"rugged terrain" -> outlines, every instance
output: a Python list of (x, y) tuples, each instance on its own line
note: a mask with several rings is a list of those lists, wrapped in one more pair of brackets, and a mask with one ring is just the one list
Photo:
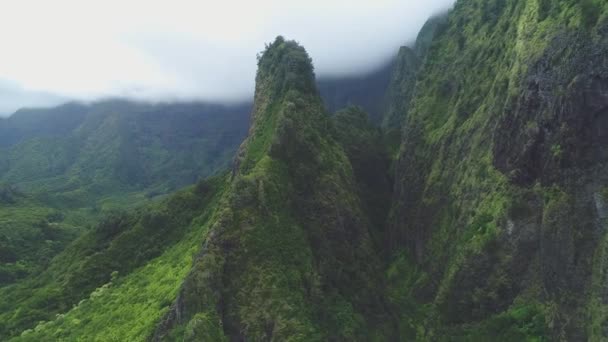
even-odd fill
[(84, 232), (109, 211), (133, 208), (226, 169), (241, 140), (246, 136), (250, 105), (226, 106), (196, 103), (186, 104), (146, 104), (117, 100), (108, 100), (91, 104), (71, 103), (48, 109), (22, 109), (6, 119), (0, 119), (0, 286), (16, 281), (31, 273), (37, 272), (70, 242)]
[[(605, 164), (604, 123), (607, 105), (607, 4), (599, 1), (458, 1), (448, 16), (447, 26), (437, 35), (420, 70), (404, 127), (400, 156), (396, 169), (395, 189), (388, 241), (392, 251), (405, 253), (393, 265), (396, 272), (400, 267), (412, 274), (403, 279), (410, 286), (400, 289), (404, 296), (412, 296), (426, 318), (424, 332), (419, 328), (409, 336), (421, 339), (436, 339), (440, 336), (461, 336), (465, 340), (485, 340), (497, 335), (506, 340), (606, 340), (603, 292), (605, 223)], [(412, 313), (403, 311), (404, 319)]]
[[(62, 340), (245, 341), (396, 341), (600, 341), (608, 339), (606, 275), (608, 176), (605, 169), (608, 158), (608, 3), (591, 0), (459, 0), (448, 14), (429, 20), (414, 46), (401, 48), (391, 73), (382, 120), (370, 120), (362, 108), (350, 107), (329, 114), (324, 106), (308, 54), (298, 43), (278, 37), (259, 58), (250, 132), (236, 154), (231, 170), (138, 210), (108, 216), (52, 260), (47, 271), (0, 290), (0, 337), (27, 341)], [(9, 188), (6, 197), (16, 198)]]

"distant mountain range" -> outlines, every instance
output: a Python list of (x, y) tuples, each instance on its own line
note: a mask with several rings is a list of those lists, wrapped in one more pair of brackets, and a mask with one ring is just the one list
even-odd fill
[(0, 193), (7, 195), (0, 198), (0, 284), (12, 282), (43, 266), (70, 241), (85, 231), (99, 217), (108, 211), (131, 208), (227, 169), (240, 143), (247, 133), (251, 108), (249, 104), (229, 106), (199, 103), (165, 104), (152, 105), (119, 100), (109, 100), (90, 104), (70, 103), (47, 109), (22, 109), (8, 118), (0, 119)]
[(225, 168), (248, 129), (250, 104), (229, 106), (195, 103), (151, 105), (120, 100), (110, 100), (87, 105), (71, 103), (48, 109), (21, 109), (7, 119), (0, 120), (0, 180), (11, 184), (28, 193), (36, 192), (71, 193), (76, 188), (81, 194), (88, 193), (99, 195), (147, 189), (151, 192), (164, 193), (194, 182)]

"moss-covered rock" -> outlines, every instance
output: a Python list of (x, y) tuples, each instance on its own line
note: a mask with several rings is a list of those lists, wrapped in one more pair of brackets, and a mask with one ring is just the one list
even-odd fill
[[(608, 61), (605, 54), (608, 5), (599, 1), (576, 1), (460, 0), (448, 14), (447, 26), (439, 31), (420, 70), (407, 115), (395, 178), (395, 195), (388, 234), (391, 248), (396, 255), (406, 253), (420, 281), (410, 281), (412, 300), (427, 308), (422, 319), (415, 321), (418, 338), (440, 339), (449, 336), (463, 336), (464, 340), (483, 340), (493, 334), (511, 337), (504, 340), (605, 340), (599, 317), (604, 317), (599, 286), (591, 287), (592, 280), (602, 276), (603, 255), (598, 244), (606, 233), (600, 192), (607, 180), (603, 122), (608, 102), (605, 88), (608, 81)], [(534, 314), (520, 314), (524, 302), (535, 302)], [(516, 311), (518, 319), (507, 318)]]

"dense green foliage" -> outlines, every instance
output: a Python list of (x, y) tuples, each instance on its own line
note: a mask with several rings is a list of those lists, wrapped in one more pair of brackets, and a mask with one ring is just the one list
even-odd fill
[(358, 185), (358, 193), (369, 216), (373, 227), (370, 231), (379, 250), (383, 249), (387, 217), (392, 191), (392, 177), (389, 172), (391, 159), (380, 129), (371, 124), (367, 113), (356, 107), (349, 107), (336, 113), (333, 117), (335, 129), (335, 137), (343, 148), (352, 166), (354, 175)]
[(149, 105), (116, 100), (84, 105), (72, 103), (49, 109), (23, 109), (6, 119), (0, 120), (0, 183), (0, 231), (0, 285), (12, 282), (29, 274), (37, 272), (70, 241), (85, 231), (106, 212), (118, 208), (125, 209), (134, 207), (225, 169), (247, 130), (248, 105), (230, 107), (202, 104)]
[(115, 194), (146, 190), (146, 195), (152, 196), (173, 191), (225, 168), (237, 147), (246, 134), (249, 105), (229, 107), (194, 103), (186, 104), (151, 105), (115, 100), (96, 103), (89, 106), (70, 104), (47, 110), (22, 110), (7, 119), (0, 121), (0, 131), (12, 132), (0, 138), (0, 145), (5, 147), (0, 156), (0, 180), (11, 184), (26, 192), (53, 194), (52, 198), (63, 203), (76, 202)]
[(429, 19), (422, 28), (413, 47), (403, 46), (400, 48), (393, 67), (388, 88), (386, 92), (384, 115), (380, 121), (386, 143), (389, 147), (394, 158), (396, 158), (401, 140), (401, 135), (413, 95), (416, 88), (416, 83), (418, 72), (426, 57), (435, 36), (445, 29), (446, 21), (446, 15), (441, 15)]
[(152, 204), (129, 213), (116, 213), (107, 215), (95, 228), (77, 239), (52, 261), (47, 270), (20, 283), (0, 289), (0, 338), (17, 335), (33, 341), (67, 339), (85, 336), (92, 340), (135, 340), (144, 338), (151, 333), (153, 327), (174, 299), (181, 282), (187, 273), (193, 257), (205, 236), (215, 209), (215, 204), (222, 195), (226, 177), (220, 177), (202, 182), (175, 194), (160, 203)]
[(42, 266), (47, 264), (53, 256), (63, 249), (66, 244), (78, 236), (82, 231), (81, 227), (86, 222), (86, 218), (81, 217), (78, 212), (74, 212), (67, 216), (55, 209), (48, 207), (20, 192), (10, 185), (0, 185), (0, 286), (13, 282), (33, 272), (40, 271)]
[[(393, 254), (409, 256), (396, 259), (391, 269), (402, 270), (391, 274), (393, 284), (389, 290), (402, 317), (400, 330), (408, 332), (412, 339), (430, 339), (495, 340), (497, 335), (504, 340), (603, 340), (598, 329), (587, 335), (589, 320), (604, 310), (598, 307), (591, 315), (587, 305), (596, 241), (600, 231), (595, 222), (601, 204), (594, 205), (597, 190), (606, 180), (602, 173), (593, 171), (592, 164), (599, 167), (604, 163), (590, 128), (602, 122), (593, 123), (594, 103), (602, 103), (602, 93), (595, 90), (606, 78), (606, 15), (608, 7), (604, 1), (578, 1), (460, 0), (448, 15), (447, 26), (439, 31), (418, 74), (414, 93), (407, 116), (396, 174), (395, 194), (388, 240)], [(588, 158), (587, 149), (597, 151), (594, 158)], [(416, 319), (412, 319), (412, 307), (418, 308)], [(584, 97), (588, 99), (585, 104), (576, 100)]]

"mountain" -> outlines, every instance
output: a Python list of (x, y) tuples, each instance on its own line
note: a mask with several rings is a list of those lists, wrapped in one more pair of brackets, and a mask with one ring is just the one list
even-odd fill
[(393, 293), (403, 304), (399, 306), (402, 328), (412, 340), (503, 340), (507, 341), (540, 340), (597, 341), (606, 339), (605, 239), (606, 131), (608, 72), (608, 4), (603, 1), (496, 1), (460, 0), (448, 15), (447, 26), (436, 36), (420, 69), (406, 116), (400, 153), (395, 172), (394, 198), (387, 243), (396, 258), (389, 267)]
[(374, 70), (362, 73), (346, 76), (325, 76), (317, 80), (317, 87), (323, 100), (326, 110), (332, 113), (351, 106), (356, 106), (367, 112), (373, 124), (382, 126), (390, 138), (394, 132), (399, 132), (415, 83), (415, 76), (421, 62), (425, 57), (435, 35), (446, 26), (446, 14), (439, 14), (430, 18), (421, 29), (417, 38), (413, 44), (402, 46), (397, 55), (393, 57)]
[(87, 105), (71, 103), (50, 109), (20, 110), (7, 119), (0, 121), (0, 145), (3, 149), (0, 159), (0, 180), (10, 183), (28, 192), (60, 192), (69, 197), (108, 195), (117, 192), (149, 190), (150, 192), (165, 193), (195, 182), (198, 178), (207, 176), (225, 168), (235, 149), (246, 134), (250, 105), (229, 106), (193, 103), (155, 105), (116, 100), (110, 100)]
[(82, 215), (76, 212), (68, 214), (44, 204), (19, 191), (14, 187), (4, 184), (0, 184), (0, 286), (14, 282), (38, 271), (46, 264), (71, 241), (77, 237), (86, 227)]
[(392, 58), (375, 70), (358, 75), (325, 77), (318, 79), (317, 84), (320, 94), (324, 102), (325, 108), (332, 113), (350, 106), (358, 106), (368, 113), (374, 123), (381, 123), (386, 104), (386, 100), (385, 96), (391, 80), (391, 73), (394, 68), (395, 60)]
[(0, 193), (8, 194), (0, 200), (0, 285), (11, 283), (39, 270), (70, 241), (78, 236), (108, 211), (133, 207), (162, 196), (227, 168), (248, 127), (249, 105), (228, 106), (194, 103), (152, 105), (118, 100), (109, 100), (88, 105), (71, 103), (48, 109), (23, 109), (8, 118), (0, 120)]
[[(302, 46), (278, 36), (258, 60), (255, 97), (248, 136), (238, 150), (231, 169), (138, 209), (107, 215), (53, 259), (46, 270), (0, 290), (0, 339), (26, 341), (62, 340), (243, 341), (401, 341), (606, 341), (606, 320), (607, 178), (608, 52), (608, 3), (594, 0), (459, 0), (446, 16), (430, 19), (412, 49), (402, 49), (386, 91), (387, 105), (379, 128), (360, 107), (348, 107), (329, 116), (315, 81), (312, 62)], [(0, 197), (19, 202), (19, 193), (8, 187)]]
[(395, 149), (399, 145), (403, 126), (416, 85), (417, 75), (427, 55), (429, 49), (436, 35), (445, 29), (447, 16), (445, 14), (432, 17), (425, 24), (420, 31), (413, 47), (403, 46), (400, 48), (392, 68), (389, 82), (387, 86), (384, 101), (384, 109), (380, 124), (384, 131), (387, 142)]

